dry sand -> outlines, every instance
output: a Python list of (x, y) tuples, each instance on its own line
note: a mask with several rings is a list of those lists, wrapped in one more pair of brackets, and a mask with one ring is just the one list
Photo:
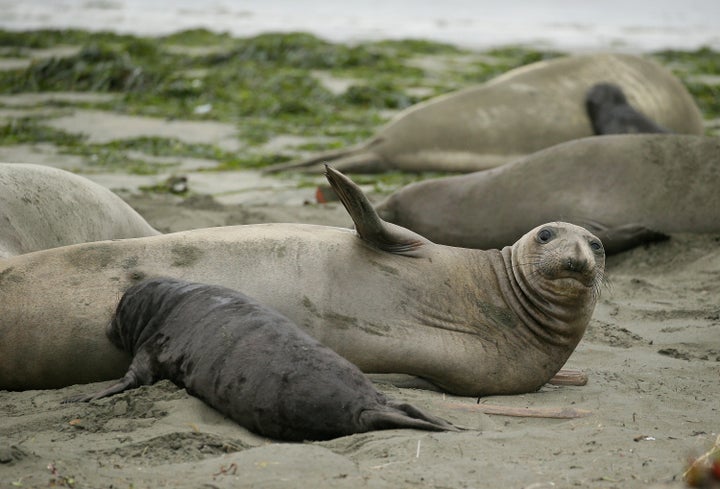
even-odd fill
[[(588, 417), (567, 420), (514, 418), (481, 414), (474, 400), (378, 383), (382, 390), (468, 428), (465, 432), (433, 434), (406, 429), (354, 435), (326, 442), (291, 444), (256, 437), (166, 381), (87, 404), (60, 404), (69, 395), (97, 391), (104, 383), (41, 391), (0, 392), (0, 488), (68, 487), (89, 488), (351, 487), (542, 488), (587, 487), (600, 488), (683, 487), (681, 477), (687, 457), (707, 451), (720, 429), (720, 236), (682, 236), (609, 258), (606, 286), (588, 332), (567, 365), (587, 372), (590, 383), (582, 387), (547, 386), (534, 394), (485, 398), (481, 403), (522, 407), (569, 407), (591, 411)], [(41, 163), (83, 170), (92, 178), (118, 191), (157, 228), (165, 232), (201, 227), (277, 221), (347, 225), (351, 222), (340, 205), (303, 204), (313, 198), (313, 188), (301, 185), (291, 178), (268, 178), (252, 172), (225, 174), (191, 171), (205, 167), (208, 162), (178, 161), (177, 166), (189, 175), (194, 196), (186, 198), (165, 194), (137, 193), (137, 187), (162, 181), (166, 174), (148, 177), (99, 173), (76, 156), (58, 155), (50, 145), (37, 144), (0, 147), (0, 160)], [(226, 138), (225, 127), (208, 131), (211, 138)], [(86, 128), (79, 111), (65, 119)], [(106, 129), (111, 132), (115, 118), (108, 115)], [(103, 114), (91, 112), (94, 121)]]

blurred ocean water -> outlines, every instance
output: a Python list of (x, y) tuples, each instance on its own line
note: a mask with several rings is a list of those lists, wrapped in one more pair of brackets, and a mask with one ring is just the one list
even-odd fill
[(271, 31), (307, 31), (329, 40), (348, 42), (378, 39), (421, 38), (447, 42), (471, 48), (483, 48), (512, 44), (521, 44), (575, 51), (610, 49), (621, 51), (642, 52), (667, 48), (694, 49), (703, 46), (720, 49), (720, 0), (516, 0), (503, 2), (480, 0), (347, 0), (206, 0), (0, 0), (0, 28), (17, 30), (67, 27), (151, 35), (163, 35), (183, 29), (202, 27), (217, 31), (226, 31), (240, 37)]

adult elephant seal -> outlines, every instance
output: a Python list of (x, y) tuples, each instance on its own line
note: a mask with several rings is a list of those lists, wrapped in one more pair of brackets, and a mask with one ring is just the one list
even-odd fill
[(496, 169), (464, 176), (441, 178), (412, 184), (397, 191), (377, 207), (382, 219), (401, 225), (443, 244), (481, 249), (504, 246), (514, 242), (528, 229), (541, 223), (559, 219), (584, 226), (600, 237), (609, 255), (646, 242), (664, 238), (667, 233), (690, 232), (720, 232), (720, 139), (700, 136), (647, 134), (643, 135), (611, 135), (586, 138), (557, 145)]
[(611, 83), (600, 83), (591, 87), (586, 97), (586, 109), (594, 131), (595, 135), (616, 134), (649, 133), (668, 133), (666, 129), (658, 125), (630, 104), (621, 88)]
[(0, 163), (0, 259), (24, 253), (78, 243), (111, 239), (147, 236), (159, 234), (135, 211), (119, 197), (106, 188), (84, 178), (62, 170), (38, 165)]
[(668, 70), (648, 59), (628, 54), (593, 54), (560, 58), (536, 63), (513, 70), (484, 84), (434, 98), (414, 106), (400, 113), (370, 140), (354, 148), (320, 154), (298, 162), (271, 167), (268, 171), (304, 168), (310, 171), (319, 170), (321, 162), (331, 162), (338, 170), (350, 172), (377, 172), (389, 170), (416, 172), (424, 171), (469, 172), (491, 168), (561, 142), (593, 135), (593, 129), (585, 112), (585, 97), (592, 85), (610, 80), (623, 90), (634, 107), (661, 126), (675, 133), (704, 134), (702, 116), (691, 96), (679, 80)]
[(243, 292), (290, 318), (308, 333), (368, 373), (403, 373), (420, 377), (449, 392), (462, 395), (476, 395), (529, 392), (538, 389), (560, 369), (581, 338), (594, 309), (604, 268), (604, 254), (600, 240), (583, 228), (563, 223), (546, 224), (529, 232), (511, 247), (486, 251), (443, 247), (403, 228), (381, 221), (357, 185), (331, 168), (326, 175), (354, 221), (357, 230), (300, 224), (270, 224), (202, 229), (150, 237), (75, 245), (18, 256), (0, 264), (0, 336), (0, 389), (46, 388), (120, 377), (128, 367), (129, 357), (112, 345), (102, 332), (112, 315), (115, 301), (135, 280), (147, 277), (166, 276), (224, 286)]
[(286, 317), (237, 291), (221, 287), (158, 277), (133, 286), (122, 297), (107, 332), (114, 345), (133, 355), (133, 360), (125, 376), (115, 384), (97, 393), (70, 400), (83, 401), (100, 398), (167, 378), (248, 429), (265, 436), (288, 441), (320, 440), (380, 429), (411, 428), (435, 431), (456, 430), (450, 423), (428, 415), (411, 405), (389, 401), (358, 368), (308, 335)]

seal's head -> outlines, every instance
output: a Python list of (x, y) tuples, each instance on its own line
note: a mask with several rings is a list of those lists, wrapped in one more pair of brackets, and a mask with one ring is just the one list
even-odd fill
[(569, 223), (555, 222), (538, 226), (515, 243), (512, 248), (512, 267), (515, 278), (528, 295), (542, 297), (555, 303), (563, 303), (591, 299), (593, 306), (604, 274), (605, 254), (601, 240), (584, 228)]
[(624, 105), (628, 104), (627, 98), (620, 87), (614, 84), (608, 83), (599, 83), (592, 86), (588, 91), (586, 95), (586, 108), (591, 117), (598, 114), (601, 109)]

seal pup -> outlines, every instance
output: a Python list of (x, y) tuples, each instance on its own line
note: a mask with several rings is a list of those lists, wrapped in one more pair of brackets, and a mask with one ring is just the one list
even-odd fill
[(112, 191), (87, 179), (63, 170), (40, 165), (0, 163), (0, 259), (24, 253), (78, 243), (123, 238), (157, 235), (158, 231), (151, 227), (140, 215)]
[(112, 386), (94, 394), (69, 399), (69, 401), (87, 401), (108, 396), (167, 378), (251, 431), (276, 439), (292, 441), (322, 440), (379, 429), (410, 428), (434, 431), (457, 430), (446, 421), (428, 415), (413, 406), (388, 400), (358, 368), (308, 335), (286, 317), (239, 292), (227, 288), (158, 277), (134, 285), (122, 297), (106, 333), (114, 345), (133, 355), (133, 360), (125, 376)]
[(469, 175), (446, 177), (414, 183), (399, 189), (376, 207), (383, 219), (411, 229), (436, 242), (448, 245), (482, 249), (504, 246), (514, 242), (529, 228), (554, 219), (571, 222), (588, 228), (601, 239), (609, 255), (644, 243), (665, 239), (672, 233), (707, 233), (720, 231), (720, 139), (712, 137), (664, 134), (638, 134), (597, 136), (564, 143), (536, 153), (499, 168)]
[(355, 223), (356, 230), (304, 224), (264, 224), (201, 229), (149, 237), (81, 244), (18, 256), (0, 263), (0, 338), (0, 389), (48, 388), (122, 377), (131, 359), (109, 341), (102, 331), (112, 315), (115, 300), (133, 283), (144, 278), (164, 276), (228, 287), (246, 294), (284, 314), (313, 337), (368, 373), (403, 373), (422, 378), (447, 392), (470, 396), (532, 392), (556, 375), (576, 346), (593, 314), (604, 269), (604, 255), (600, 241), (586, 229), (567, 223), (549, 223), (530, 231), (513, 245), (500, 250), (479, 251), (438, 245), (407, 229), (382, 221), (358, 186), (342, 174), (329, 168), (326, 176)]
[(369, 140), (353, 148), (322, 153), (300, 161), (268, 167), (267, 172), (296, 169), (320, 172), (325, 161), (344, 172), (367, 173), (393, 170), (411, 172), (434, 171), (464, 173), (492, 168), (558, 143), (594, 135), (585, 110), (585, 98), (589, 88), (610, 78), (626, 93), (633, 106), (660, 125), (675, 133), (704, 134), (703, 116), (685, 86), (668, 70), (650, 59), (628, 54), (600, 53), (565, 57), (534, 63), (510, 71), (483, 84), (433, 98), (400, 112)]
[(645, 133), (668, 133), (669, 131), (661, 127), (632, 106), (619, 86), (609, 83), (599, 83), (590, 88), (586, 97), (586, 109), (594, 131), (595, 135), (612, 134)]

